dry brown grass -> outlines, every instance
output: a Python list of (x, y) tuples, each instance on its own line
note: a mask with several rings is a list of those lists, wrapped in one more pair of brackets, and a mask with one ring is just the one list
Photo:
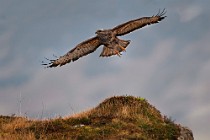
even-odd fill
[(131, 96), (115, 96), (117, 97), (112, 97), (105, 100), (96, 107), (87, 111), (67, 117), (63, 118), (58, 118), (46, 120), (30, 120), (26, 118), (18, 117), (0, 116), (0, 139), (11, 140), (15, 139), (19, 140), (24, 139), (32, 140), (37, 139), (103, 139), (140, 139), (144, 140), (153, 139), (169, 139), (171, 140), (176, 139), (179, 134), (179, 130), (176, 124), (172, 121), (166, 117), (162, 116), (160, 112), (153, 106), (148, 103), (145, 99)]

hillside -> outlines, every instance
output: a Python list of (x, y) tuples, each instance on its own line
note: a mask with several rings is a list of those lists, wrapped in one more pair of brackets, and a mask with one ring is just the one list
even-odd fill
[(173, 140), (179, 139), (185, 140), (188, 136), (189, 140), (193, 139), (192, 132), (188, 129), (180, 125), (176, 124), (169, 118), (165, 116), (162, 116), (160, 112), (153, 106), (148, 103), (145, 99), (137, 97), (129, 96), (115, 96), (117, 97), (112, 97), (105, 100), (96, 107), (90, 110), (71, 116), (64, 118), (60, 118), (45, 120), (30, 120), (26, 118), (21, 117), (9, 116), (0, 116), (0, 139), (10, 140), (11, 139), (25, 139), (29, 140), (40, 139), (82, 139), (126, 139), (153, 140), (166, 140), (164, 139)]

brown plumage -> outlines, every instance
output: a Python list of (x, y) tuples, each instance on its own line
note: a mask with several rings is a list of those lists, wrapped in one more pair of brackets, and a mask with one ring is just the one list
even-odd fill
[(119, 25), (113, 28), (114, 29), (100, 30), (96, 31), (96, 36), (85, 41), (79, 44), (74, 48), (64, 55), (55, 60), (50, 60), (50, 63), (42, 65), (47, 65), (47, 67), (52, 67), (61, 66), (71, 62), (71, 61), (75, 61), (81, 57), (93, 52), (101, 45), (103, 45), (104, 46), (102, 51), (100, 55), (102, 57), (108, 57), (113, 55), (117, 55), (120, 56), (121, 52), (125, 51), (130, 42), (129, 40), (122, 40), (118, 38), (117, 37), (117, 36), (121, 36), (129, 33), (135, 30), (151, 24), (157, 23), (166, 17), (167, 16), (164, 16), (166, 12), (165, 9), (161, 12), (159, 11), (157, 15), (150, 17), (144, 17), (126, 22), (126, 23)]

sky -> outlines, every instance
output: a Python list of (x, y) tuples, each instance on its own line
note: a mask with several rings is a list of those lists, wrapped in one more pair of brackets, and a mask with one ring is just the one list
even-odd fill
[[(206, 140), (210, 137), (210, 124), (209, 120), (210, 116), (210, 46), (210, 25), (210, 1), (204, 0), (197, 1), (193, 0), (134, 0), (130, 1), (122, 0), (91, 0), (87, 1), (77, 0), (9, 0), (0, 0), (0, 115), (10, 115), (14, 114), (38, 119), (53, 118), (59, 116), (68, 116), (96, 106), (105, 99), (112, 96), (131, 95), (145, 98), (153, 105), (165, 115), (171, 117), (174, 121), (192, 129), (195, 139)], [(79, 43), (91, 37), (95, 36), (95, 31), (99, 29), (109, 29), (127, 21), (141, 17), (154, 15), (164, 8), (168, 11), (166, 14), (167, 18), (157, 24), (148, 26), (119, 38), (131, 41), (126, 51), (121, 57), (115, 56), (108, 58), (100, 58), (101, 47), (93, 53), (67, 65), (61, 67), (48, 69), (41, 65), (41, 61), (48, 61), (44, 58), (54, 59), (54, 55), (59, 56), (63, 55), (73, 48)]]

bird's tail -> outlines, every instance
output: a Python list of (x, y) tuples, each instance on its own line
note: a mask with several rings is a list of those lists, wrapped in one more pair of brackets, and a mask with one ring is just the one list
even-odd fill
[[(118, 44), (123, 47), (125, 48), (130, 44), (130, 40), (126, 40), (116, 39), (118, 40)], [(117, 51), (121, 51), (119, 52), (123, 51), (123, 50), (118, 47), (119, 50)]]
[(103, 50), (100, 55), (100, 57), (108, 57), (114, 55), (118, 55), (118, 56), (122, 55), (119, 53), (126, 50), (124, 49), (129, 45), (130, 41), (128, 40), (123, 40), (117, 39), (116, 42), (107, 46), (104, 46)]

